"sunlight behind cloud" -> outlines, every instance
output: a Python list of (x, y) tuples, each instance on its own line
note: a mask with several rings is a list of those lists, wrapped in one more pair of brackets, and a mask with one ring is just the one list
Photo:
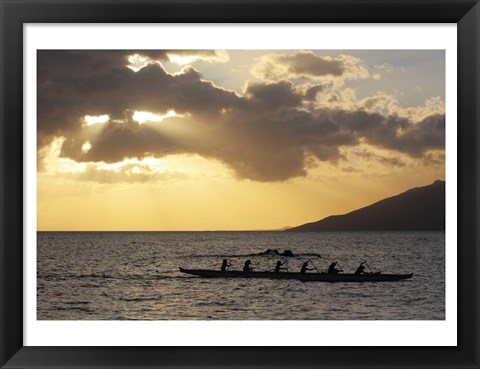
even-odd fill
[(229, 55), (227, 51), (223, 50), (217, 50), (213, 53), (204, 53), (192, 49), (192, 54), (189, 55), (185, 53), (168, 52), (167, 56), (170, 62), (180, 65), (184, 65), (191, 64), (195, 62), (200, 60), (205, 61), (211, 63), (224, 63), (229, 61)]
[(60, 157), (62, 146), (67, 138), (63, 137), (55, 137), (50, 145), (43, 148), (39, 154), (43, 158), (47, 171), (51, 173), (79, 173), (85, 171), (87, 165), (84, 163), (79, 163), (71, 159), (67, 158)]
[(100, 123), (102, 124), (107, 122), (109, 119), (109, 115), (105, 115), (97, 116), (86, 115), (85, 117), (84, 115), (84, 124), (87, 126), (89, 126)]
[[(62, 147), (66, 141), (66, 137), (55, 137), (50, 145), (44, 147), (39, 153), (46, 166), (46, 171), (39, 174), (39, 178), (55, 178), (59, 181), (66, 180), (88, 181), (102, 183), (112, 183), (163, 182), (171, 180), (198, 180), (208, 178), (217, 178), (232, 179), (232, 172), (218, 161), (195, 155), (171, 155), (161, 158), (150, 156), (142, 158), (127, 158), (121, 161), (113, 163), (97, 162), (78, 162), (66, 157), (62, 157)], [(87, 140), (82, 146), (82, 151), (87, 152), (92, 148), (92, 144)]]
[(165, 115), (161, 115), (150, 113), (152, 112), (135, 111), (133, 115), (133, 120), (137, 121), (140, 125), (148, 121), (153, 122), (161, 122), (166, 118), (174, 117), (177, 116), (177, 115), (174, 110), (169, 110)]
[[(166, 164), (168, 161), (165, 159), (159, 159), (151, 157), (148, 157), (140, 160), (135, 158), (126, 159), (120, 162), (112, 163), (103, 163), (105, 162), (94, 163), (95, 169), (100, 170), (116, 172), (120, 172), (126, 168), (131, 168), (133, 171), (133, 173), (140, 173), (140, 167), (148, 168), (149, 172), (162, 173), (167, 171)], [(134, 170), (134, 168), (138, 168)]]
[(82, 152), (87, 153), (92, 147), (91, 143), (88, 141), (86, 141), (82, 146)]
[(151, 63), (151, 59), (145, 56), (137, 54), (133, 54), (128, 57), (128, 62), (130, 63), (126, 66), (135, 72), (136, 72), (143, 68), (149, 64)]
[(169, 57), (169, 61), (180, 65), (186, 65), (196, 61), (200, 58), (199, 57), (194, 55), (179, 55), (169, 54), (168, 57)]

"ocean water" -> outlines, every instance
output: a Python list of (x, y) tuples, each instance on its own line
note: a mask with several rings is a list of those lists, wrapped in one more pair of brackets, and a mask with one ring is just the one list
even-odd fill
[[(445, 232), (320, 232), (316, 233), (276, 232), (37, 232), (37, 319), (44, 320), (385, 320), (445, 320)], [(193, 268), (219, 269), (223, 258), (227, 257), (232, 264), (231, 269), (241, 269), (245, 260), (250, 258), (256, 270), (271, 270), (280, 257), (257, 255), (267, 249), (292, 250), (296, 257), (288, 258), (289, 271), (299, 271), (302, 262), (311, 259), (319, 270), (325, 270), (332, 261), (337, 261), (346, 272), (353, 272), (361, 261), (366, 260), (373, 270), (388, 273), (415, 273), (412, 279), (393, 282), (361, 283), (331, 283), (260, 279), (205, 279), (180, 273), (178, 267)]]

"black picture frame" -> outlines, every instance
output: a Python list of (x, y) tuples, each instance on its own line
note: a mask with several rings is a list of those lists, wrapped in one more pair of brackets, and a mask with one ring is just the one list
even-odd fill
[[(479, 368), (479, 199), (480, 95), (480, 6), (477, 0), (323, 0), (255, 1), (225, 0), (121, 0), (117, 1), (99, 0), (0, 0), (1, 27), (0, 178), (0, 367), (6, 368), (305, 368)], [(360, 340), (358, 347), (33, 347), (23, 346), (23, 165), (23, 24), (28, 23), (162, 23), (184, 23), (456, 23), (458, 32), (458, 274), (458, 345), (454, 347), (363, 347)]]

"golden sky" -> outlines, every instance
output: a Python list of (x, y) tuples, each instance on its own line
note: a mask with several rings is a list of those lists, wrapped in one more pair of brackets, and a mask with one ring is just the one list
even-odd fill
[(283, 50), (84, 51), (38, 50), (37, 195), (37, 222), (39, 231), (90, 230), (153, 230), (267, 230), (299, 225), (334, 214), (342, 214), (414, 187), (427, 185), (438, 179), (445, 180), (445, 56), (443, 51), (402, 50), (355, 51)]

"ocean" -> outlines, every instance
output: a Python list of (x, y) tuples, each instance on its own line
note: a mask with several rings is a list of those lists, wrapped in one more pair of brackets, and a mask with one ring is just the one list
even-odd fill
[[(441, 320), (445, 319), (445, 232), (179, 232), (37, 232), (37, 319), (42, 320)], [(374, 270), (386, 273), (415, 273), (411, 279), (393, 282), (359, 283), (331, 283), (260, 279), (205, 279), (180, 273), (179, 267), (190, 268), (219, 269), (223, 258), (229, 258), (232, 270), (241, 270), (245, 260), (250, 259), (255, 270), (272, 270), (277, 260), (288, 260), (289, 271), (299, 271), (303, 262), (309, 260), (320, 270), (325, 270), (332, 261), (337, 261), (345, 272), (353, 272), (363, 260)], [(260, 254), (268, 249), (291, 250), (295, 256), (287, 258)]]

